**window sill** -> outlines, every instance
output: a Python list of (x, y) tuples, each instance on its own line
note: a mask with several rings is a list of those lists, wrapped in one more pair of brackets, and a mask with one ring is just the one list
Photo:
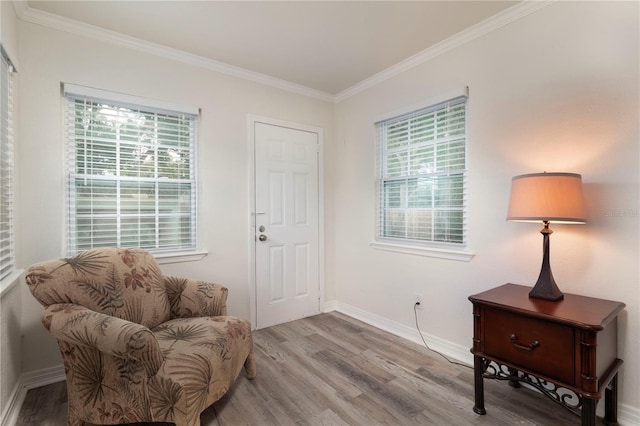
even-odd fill
[(156, 253), (152, 253), (158, 264), (168, 264), (188, 262), (193, 262), (201, 260), (208, 255), (208, 251), (204, 250), (197, 250), (199, 251), (179, 252)]
[(0, 298), (18, 283), (19, 279), (25, 271), (22, 269), (16, 269), (6, 277), (0, 281)]
[(475, 253), (462, 250), (444, 249), (440, 248), (415, 246), (395, 244), (385, 242), (375, 241), (370, 243), (370, 246), (375, 249), (380, 250), (413, 255), (443, 259), (458, 261), (469, 262), (474, 257)]

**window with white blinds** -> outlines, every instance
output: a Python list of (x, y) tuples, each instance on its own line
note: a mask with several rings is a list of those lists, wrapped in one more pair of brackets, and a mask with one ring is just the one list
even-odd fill
[(466, 116), (467, 96), (462, 96), (451, 100), (377, 123), (377, 234), (378, 240), (383, 240), (433, 245), (463, 246), (466, 242), (466, 183), (467, 121)]
[(0, 84), (0, 280), (8, 276), (15, 268), (15, 257), (13, 220), (14, 216), (13, 209), (13, 124), (12, 119), (13, 111), (12, 84), (13, 68), (3, 49), (1, 59)]
[(161, 109), (154, 107), (96, 98), (85, 94), (66, 92), (67, 167), (68, 171), (68, 251), (70, 255), (94, 247), (141, 247), (153, 252), (170, 252), (193, 251), (197, 247), (196, 209), (196, 114)]

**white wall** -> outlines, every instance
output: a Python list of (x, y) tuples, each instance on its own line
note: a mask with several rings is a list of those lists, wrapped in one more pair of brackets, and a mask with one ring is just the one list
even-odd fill
[[(3, 282), (3, 291), (0, 300), (0, 419), (18, 382), (22, 368), (21, 357), (21, 292), (15, 283)], [(18, 20), (11, 2), (1, 1), (0, 6), (0, 42), (13, 63), (18, 63)], [(19, 158), (19, 135), (17, 131), (14, 135), (14, 158)], [(16, 77), (14, 87), (16, 95), (18, 92), (18, 77)], [(17, 111), (14, 111), (14, 120), (18, 121)], [(15, 179), (14, 184), (17, 188), (19, 182)], [(13, 172), (17, 173), (17, 166)]]
[[(471, 305), (467, 296), (509, 282), (532, 285), (538, 277), (542, 251), (541, 225), (505, 222), (511, 177), (518, 174), (546, 171), (565, 171), (582, 173), (589, 220), (585, 226), (552, 225), (551, 264), (557, 282), (564, 292), (623, 301), (628, 306), (619, 318), (619, 355), (625, 362), (621, 375), (620, 401), (637, 409), (640, 392), (639, 245), (639, 143), (638, 124), (639, 4), (635, 2), (556, 2), (531, 15), (473, 41), (339, 103), (336, 108), (336, 145), (331, 167), (339, 184), (335, 188), (335, 296), (338, 301), (407, 326), (413, 326), (414, 293), (422, 293), (424, 310), (419, 312), (422, 331), (465, 347), (472, 347)], [(368, 246), (374, 237), (374, 123), (378, 116), (464, 86), (469, 85), (469, 248), (477, 254), (469, 263), (378, 251)]]
[(17, 62), (18, 58), (18, 20), (12, 2), (6, 2), (2, 1), (0, 7), (0, 40), (4, 49), (12, 60)]
[[(324, 127), (325, 143), (326, 300), (342, 302), (409, 327), (413, 324), (413, 294), (423, 293), (425, 308), (420, 314), (422, 331), (462, 346), (471, 347), (471, 307), (467, 296), (506, 282), (530, 284), (537, 278), (541, 255), (540, 226), (504, 221), (511, 177), (521, 173), (558, 170), (583, 173), (590, 222), (584, 226), (553, 226), (551, 257), (554, 274), (563, 291), (623, 301), (628, 307), (620, 317), (619, 355), (625, 360), (621, 375), (620, 402), (638, 408), (640, 373), (639, 320), (638, 175), (638, 3), (569, 3), (559, 2), (334, 105), (212, 72), (27, 23), (20, 22), (21, 98), (20, 219), (18, 255), (24, 264), (63, 255), (63, 150), (59, 85), (63, 81), (202, 107), (200, 163), (203, 246), (211, 253), (203, 261), (163, 266), (164, 272), (221, 282), (230, 287), (229, 310), (248, 317), (248, 181), (246, 114), (251, 113)], [(379, 115), (465, 85), (470, 85), (470, 145), (469, 246), (477, 254), (469, 264), (372, 250), (374, 191), (373, 121)], [(39, 322), (40, 307), (23, 287), (24, 370), (28, 372), (60, 364), (56, 346)]]
[(2, 294), (0, 302), (0, 416), (4, 411), (9, 403), (18, 383), (22, 369), (21, 324), (21, 290), (19, 286), (15, 285)]
[[(67, 82), (198, 107), (202, 109), (199, 137), (200, 219), (202, 246), (210, 252), (202, 261), (162, 266), (165, 273), (224, 283), (229, 289), (228, 312), (249, 318), (248, 271), (250, 233), (249, 226), (249, 175), (247, 131), (247, 113), (255, 114), (323, 127), (325, 141), (331, 140), (333, 112), (332, 104), (165, 59), (28, 23), (20, 22), (21, 84), (21, 176), (20, 213), (24, 226), (19, 231), (19, 249), (25, 266), (37, 261), (64, 256), (64, 201), (63, 138), (60, 82)], [(40, 324), (40, 307), (23, 285), (24, 372), (28, 372), (60, 364), (60, 360), (54, 340)]]

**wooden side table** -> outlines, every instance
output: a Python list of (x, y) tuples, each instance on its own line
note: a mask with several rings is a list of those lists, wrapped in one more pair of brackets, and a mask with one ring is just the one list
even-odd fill
[(528, 297), (529, 287), (512, 284), (507, 284), (469, 297), (473, 305), (474, 336), (473, 341), (475, 400), (474, 412), (485, 415), (483, 379), (507, 380), (514, 387), (526, 382), (553, 400), (581, 416), (583, 426), (595, 425), (597, 403), (605, 393), (605, 424), (617, 425), (617, 373), (623, 361), (617, 357), (617, 316), (625, 307), (624, 303), (568, 294), (564, 294), (564, 299), (556, 302)]

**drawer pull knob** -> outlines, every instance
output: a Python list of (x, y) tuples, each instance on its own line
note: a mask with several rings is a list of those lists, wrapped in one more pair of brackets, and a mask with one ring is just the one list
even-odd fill
[(527, 346), (518, 343), (518, 339), (516, 335), (511, 333), (510, 337), (509, 337), (514, 347), (524, 350), (529, 351), (531, 351), (537, 347), (541, 346), (540, 345), (539, 341), (536, 340)]

